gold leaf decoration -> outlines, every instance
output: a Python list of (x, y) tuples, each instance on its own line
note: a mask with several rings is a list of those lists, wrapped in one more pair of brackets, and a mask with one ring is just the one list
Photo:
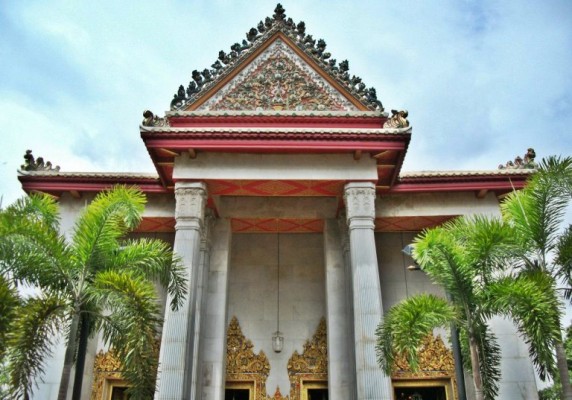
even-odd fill
[(328, 375), (327, 332), (326, 321), (322, 318), (312, 339), (304, 344), (304, 349), (301, 355), (295, 350), (287, 364), (290, 383), (291, 382), (290, 399), (299, 399), (301, 395), (301, 388), (304, 381), (328, 381)]
[(112, 349), (106, 352), (100, 351), (96, 356), (94, 363), (94, 368), (93, 372), (94, 378), (91, 396), (91, 400), (99, 400), (103, 399), (103, 394), (107, 380), (122, 380), (121, 371), (121, 362), (116, 356), (115, 351)]
[(233, 317), (229, 325), (227, 333), (226, 382), (253, 382), (254, 386), (255, 400), (266, 400), (266, 380), (270, 371), (270, 365), (265, 353), (261, 350), (257, 356), (254, 352), (252, 342), (245, 338), (236, 317)]

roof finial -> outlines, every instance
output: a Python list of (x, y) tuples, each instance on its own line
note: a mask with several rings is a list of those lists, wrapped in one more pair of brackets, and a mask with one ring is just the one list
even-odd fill
[(534, 169), (538, 167), (535, 161), (536, 154), (534, 148), (528, 148), (526, 153), (523, 158), (517, 156), (514, 161), (509, 160), (505, 165), (500, 164), (497, 169)]
[(409, 127), (409, 121), (407, 120), (408, 114), (407, 110), (396, 111), (398, 110), (391, 110), (392, 116), (384, 123), (383, 128), (404, 128)]
[(57, 172), (60, 170), (60, 166), (53, 167), (51, 161), (44, 162), (44, 158), (38, 156), (37, 161), (32, 154), (32, 150), (26, 150), (24, 157), (25, 162), (20, 168), (21, 171), (52, 171)]

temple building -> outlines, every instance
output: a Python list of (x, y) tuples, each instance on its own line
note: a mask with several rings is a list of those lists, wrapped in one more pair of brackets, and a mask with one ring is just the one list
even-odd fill
[[(335, 62), (324, 41), (307, 34), (304, 22), (295, 23), (278, 4), (273, 15), (249, 30), (245, 39), (220, 54), (210, 68), (193, 71), (189, 85), (180, 87), (163, 117), (146, 110), (139, 130), (157, 174), (65, 172), (43, 164), (20, 172), (19, 179), (26, 192), (45, 192), (57, 197), (63, 213), (62, 227), (70, 230), (78, 213), (97, 193), (116, 184), (138, 185), (149, 200), (142, 223), (133, 235), (166, 239), (185, 263), (190, 291), (184, 306), (175, 313), (165, 306), (155, 400), (203, 399), (384, 400), (407, 398), (457, 400), (455, 368), (447, 331), (425, 341), (420, 370), (414, 373), (403, 360), (393, 376), (385, 376), (376, 361), (375, 331), (385, 312), (400, 300), (422, 292), (445, 294), (421, 272), (408, 269), (413, 260), (401, 250), (423, 229), (433, 227), (460, 215), (478, 214), (499, 215), (499, 199), (515, 188), (522, 188), (529, 173), (526, 169), (508, 168), (485, 171), (400, 171), (413, 133), (406, 111), (386, 111), (375, 91), (349, 72), (347, 61)], [(526, 348), (509, 322), (498, 319), (493, 324), (503, 350), (501, 399), (537, 399), (534, 372)], [(86, 364), (82, 399), (100, 400), (123, 399), (126, 384), (119, 373), (120, 362), (99, 338), (92, 341)], [(37, 400), (56, 398), (63, 355), (58, 353), (34, 396)]]

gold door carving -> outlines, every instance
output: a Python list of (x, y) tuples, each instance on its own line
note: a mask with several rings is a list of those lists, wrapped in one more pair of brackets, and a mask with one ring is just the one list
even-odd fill
[(304, 382), (325, 382), (327, 386), (328, 373), (327, 336), (326, 320), (322, 318), (312, 339), (306, 342), (302, 354), (300, 354), (295, 350), (288, 362), (288, 373), (291, 386), (289, 398), (292, 400), (297, 400), (301, 398), (304, 387)]
[(439, 336), (436, 337), (431, 334), (425, 337), (418, 352), (419, 364), (418, 370), (413, 372), (405, 356), (399, 355), (395, 357), (395, 371), (392, 375), (394, 386), (398, 387), (432, 385), (431, 382), (436, 384), (445, 386), (448, 399), (457, 399), (457, 392), (455, 374), (455, 366), (452, 352), (445, 345)]
[(121, 371), (121, 361), (117, 358), (114, 350), (110, 350), (106, 352), (100, 351), (96, 356), (94, 363), (94, 378), (91, 396), (91, 400), (100, 400), (104, 399), (104, 395), (107, 397), (108, 386), (110, 381), (123, 382)]
[(227, 335), (226, 382), (248, 382), (253, 383), (255, 400), (266, 400), (266, 381), (270, 371), (270, 365), (265, 353), (261, 350), (257, 356), (253, 351), (253, 346), (251, 341), (245, 338), (236, 317), (233, 317), (229, 325)]

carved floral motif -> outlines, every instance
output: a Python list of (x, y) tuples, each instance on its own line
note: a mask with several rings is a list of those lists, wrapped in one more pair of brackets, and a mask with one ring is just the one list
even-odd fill
[(346, 187), (344, 194), (344, 200), (346, 204), (346, 209), (348, 220), (349, 221), (356, 217), (368, 218), (375, 219), (375, 189), (373, 185), (369, 187), (364, 185), (365, 186)]
[(199, 218), (201, 221), (204, 217), (204, 207), (206, 200), (206, 191), (204, 187), (192, 187), (178, 186), (175, 188), (176, 202), (176, 208), (175, 212), (176, 218), (192, 217)]
[(299, 399), (301, 395), (300, 391), (303, 381), (328, 381), (327, 329), (325, 319), (322, 318), (312, 339), (305, 343), (303, 353), (294, 352), (289, 360), (287, 365), (289, 378), (291, 384), (290, 395), (290, 399)]
[(198, 110), (254, 110), (258, 111), (267, 110), (294, 110), (298, 111), (309, 110), (348, 111), (357, 109), (325, 80), (295, 54), (292, 49), (281, 40), (276, 40), (265, 52), (258, 57), (214, 96), (201, 106)]
[(270, 365), (265, 353), (261, 350), (257, 356), (253, 351), (253, 346), (251, 341), (245, 338), (236, 317), (233, 317), (229, 325), (227, 335), (226, 381), (243, 381), (254, 382), (255, 388), (256, 400), (266, 400), (266, 380), (270, 371)]
[(442, 379), (447, 379), (452, 382), (453, 394), (455, 400), (457, 399), (457, 391), (455, 375), (455, 366), (452, 353), (445, 345), (440, 337), (429, 334), (424, 339), (418, 351), (419, 365), (417, 371), (412, 371), (409, 364), (404, 356), (398, 355), (395, 358), (395, 371), (392, 375), (392, 379), (397, 380)]
[(93, 372), (94, 378), (91, 396), (91, 400), (99, 400), (103, 399), (103, 394), (106, 382), (106, 380), (122, 380), (121, 371), (121, 361), (117, 359), (114, 349), (107, 352), (100, 351), (96, 356), (94, 363), (94, 368)]

